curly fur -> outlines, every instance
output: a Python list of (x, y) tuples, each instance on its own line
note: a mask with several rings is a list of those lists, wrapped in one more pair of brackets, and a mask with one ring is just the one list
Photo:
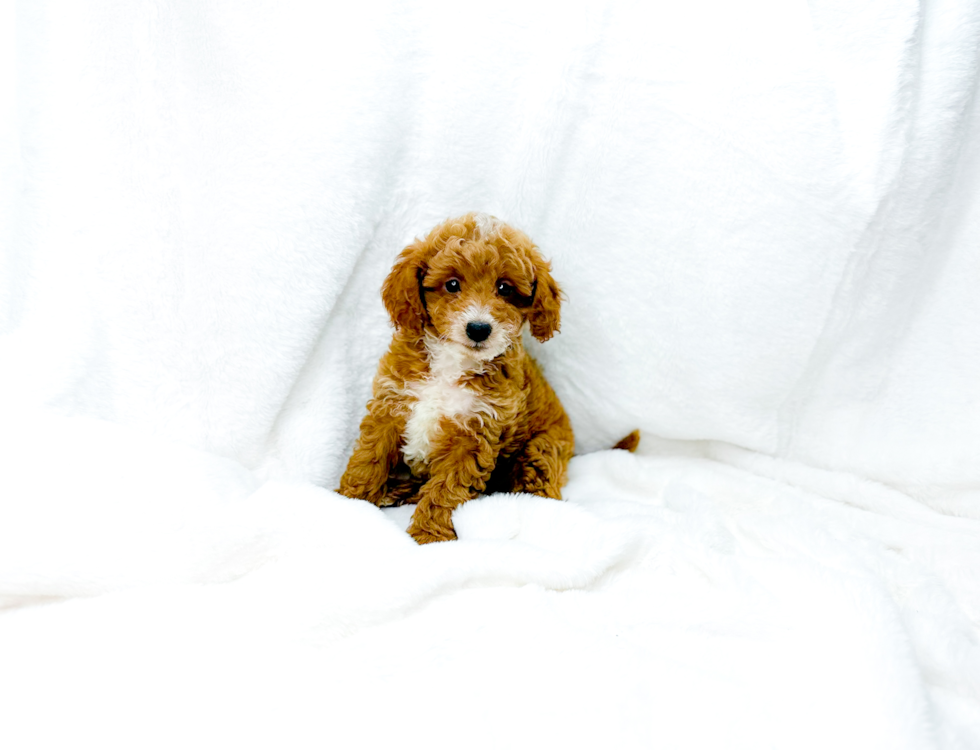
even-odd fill
[[(388, 351), (381, 360), (355, 449), (340, 482), (339, 493), (381, 505), (417, 503), (408, 532), (420, 543), (455, 539), (451, 516), (455, 507), (483, 492), (503, 491), (526, 492), (559, 499), (575, 444), (570, 422), (561, 404), (521, 342), (524, 326), (541, 342), (559, 330), (561, 293), (550, 272), (550, 266), (525, 234), (486, 214), (471, 213), (441, 224), (401, 252), (383, 286), (382, 299), (396, 329)], [(474, 325), (487, 335), (482, 341), (470, 336)]]

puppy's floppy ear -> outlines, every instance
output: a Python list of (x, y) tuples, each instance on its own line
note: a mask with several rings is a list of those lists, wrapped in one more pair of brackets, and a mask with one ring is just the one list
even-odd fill
[(535, 259), (534, 266), (535, 277), (533, 286), (534, 296), (531, 308), (527, 315), (532, 335), (539, 341), (543, 342), (549, 339), (560, 330), (560, 308), (562, 292), (552, 277), (550, 271), (550, 264), (539, 257)]
[(399, 254), (391, 271), (382, 285), (382, 301), (394, 325), (398, 328), (420, 335), (428, 321), (421, 282), (427, 270), (427, 263), (433, 253), (427, 245), (420, 241), (416, 240)]

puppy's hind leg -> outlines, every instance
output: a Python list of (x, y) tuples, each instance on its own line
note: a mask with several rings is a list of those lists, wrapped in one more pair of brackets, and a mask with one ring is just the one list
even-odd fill
[(379, 399), (368, 403), (368, 413), (361, 422), (359, 438), (340, 482), (337, 492), (350, 498), (363, 499), (380, 506), (394, 504), (385, 497), (390, 472), (396, 464), (399, 452), (400, 435), (404, 428), (404, 418), (392, 414)]
[(529, 493), (561, 500), (561, 487), (567, 482), (567, 465), (574, 452), (574, 437), (569, 423), (566, 418), (532, 437), (518, 454), (514, 456), (511, 472), (511, 491)]

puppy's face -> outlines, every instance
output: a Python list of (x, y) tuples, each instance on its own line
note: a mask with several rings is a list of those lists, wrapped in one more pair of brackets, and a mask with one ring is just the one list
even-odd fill
[(489, 360), (503, 353), (520, 334), (525, 318), (525, 312), (531, 305), (534, 280), (528, 263), (522, 263), (522, 250), (509, 247), (499, 247), (481, 239), (454, 238), (431, 259), (422, 281), (422, 287), (431, 330), (440, 340), (461, 347), (474, 359)]
[(469, 214), (436, 227), (425, 240), (417, 241), (403, 251), (383, 287), (382, 297), (395, 325), (416, 333), (428, 333), (474, 359), (486, 361), (499, 356), (518, 338), (525, 323), (529, 324), (533, 335), (544, 342), (559, 328), (560, 291), (550, 275), (550, 268), (526, 235), (484, 214)]

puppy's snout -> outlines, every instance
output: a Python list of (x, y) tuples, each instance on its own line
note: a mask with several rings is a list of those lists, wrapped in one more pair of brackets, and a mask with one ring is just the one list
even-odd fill
[(473, 321), (467, 324), (466, 329), (467, 336), (474, 342), (481, 342), (487, 339), (491, 335), (492, 327), (489, 323)]

